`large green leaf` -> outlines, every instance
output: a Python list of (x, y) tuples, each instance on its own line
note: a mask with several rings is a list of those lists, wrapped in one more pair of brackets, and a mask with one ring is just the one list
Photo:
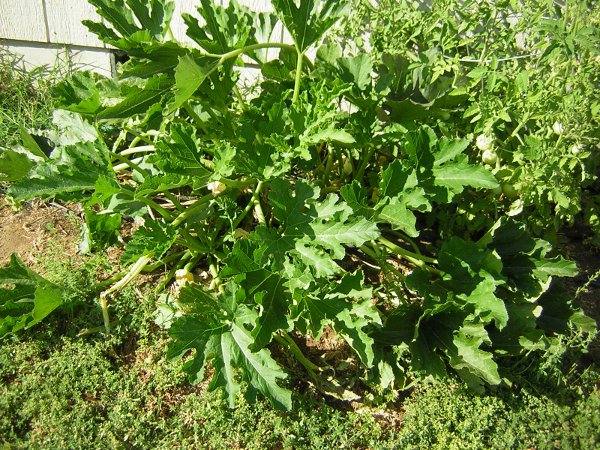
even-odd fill
[(117, 242), (119, 232), (122, 222), (122, 218), (120, 214), (110, 214), (112, 213), (99, 214), (89, 208), (85, 208), (85, 223), (83, 232), (82, 241), (79, 247), (80, 252), (84, 254), (88, 253), (93, 249), (103, 249), (108, 246)]
[(498, 385), (501, 381), (498, 371), (498, 367), (496, 363), (493, 359), (493, 354), (481, 348), (484, 343), (488, 344), (490, 343), (487, 331), (481, 323), (466, 323), (459, 330), (453, 339), (452, 344), (446, 342), (446, 350), (450, 358), (449, 363), (473, 389), (481, 391), (483, 383), (487, 383), (491, 385)]
[[(371, 303), (372, 289), (365, 286), (363, 272), (357, 272), (353, 274), (347, 273), (338, 281), (332, 281), (319, 288), (316, 284), (310, 285), (310, 291), (305, 293), (300, 301), (293, 307), (296, 327), (304, 333), (309, 333), (316, 339), (320, 339), (325, 326), (332, 324), (341, 335), (359, 335), (359, 330), (367, 323), (351, 319), (366, 316), (372, 318), (374, 323), (379, 323), (379, 318), (376, 310)], [(367, 342), (363, 342), (363, 347), (368, 347)], [(363, 333), (359, 336), (367, 338)], [(369, 337), (366, 341), (371, 342)]]
[(54, 122), (58, 130), (50, 136), (57, 145), (48, 158), (37, 162), (30, 170), (27, 177), (20, 180), (11, 185), (8, 191), (9, 195), (18, 201), (30, 200), (36, 197), (49, 198), (65, 195), (75, 198), (82, 198), (84, 191), (93, 190), (98, 178), (115, 179), (110, 160), (108, 149), (95, 128), (75, 113), (60, 110), (55, 113)]
[(292, 297), (290, 292), (286, 285), (287, 280), (281, 277), (278, 273), (274, 273), (264, 269), (250, 272), (247, 273), (241, 284), (246, 290), (249, 295), (253, 295), (254, 300), (261, 308), (261, 313), (252, 330), (252, 336), (254, 341), (250, 347), (254, 351), (262, 348), (269, 344), (274, 333), (280, 330), (288, 331), (289, 327), (288, 312), (292, 301)]
[(366, 188), (362, 186), (356, 179), (349, 185), (343, 186), (340, 190), (340, 194), (348, 206), (352, 209), (354, 213), (369, 219), (376, 213), (368, 204), (368, 192)]
[(129, 38), (143, 31), (148, 34), (148, 38), (162, 39), (167, 31), (176, 4), (170, 0), (90, 0), (89, 3), (95, 6), (97, 13), (108, 22), (111, 28), (103, 23), (84, 19), (83, 24), (105, 42), (115, 46), (121, 49), (124, 41), (119, 39), (119, 35), (124, 38)]
[(406, 204), (397, 198), (395, 198), (390, 200), (390, 202), (381, 208), (380, 212), (377, 216), (377, 222), (385, 222), (391, 224), (393, 228), (401, 230), (409, 236), (414, 237), (418, 236), (419, 232), (416, 228), (416, 217), (414, 213), (407, 208)]
[(168, 224), (153, 220), (146, 220), (144, 227), (135, 231), (131, 239), (127, 244), (121, 257), (121, 262), (125, 264), (136, 261), (143, 256), (151, 255), (158, 260), (168, 251), (173, 244), (177, 236), (176, 230)]
[(27, 176), (30, 170), (34, 166), (33, 156), (23, 148), (21, 149), (17, 148), (12, 150), (4, 149), (0, 149), (0, 181), (17, 181)]
[(378, 190), (380, 199), (375, 207), (378, 213), (374, 218), (378, 222), (390, 223), (394, 229), (400, 229), (410, 236), (419, 236), (416, 227), (416, 215), (411, 211), (431, 211), (431, 205), (425, 194), (425, 190), (419, 184), (416, 170), (409, 167), (405, 168), (400, 161), (394, 161), (382, 172)]
[(196, 18), (188, 14), (184, 14), (183, 18), (188, 28), (187, 35), (209, 53), (222, 54), (235, 49), (243, 47), (248, 39), (252, 30), (252, 17), (247, 7), (239, 5), (236, 0), (230, 0), (227, 7), (216, 5), (214, 0), (201, 0), (201, 5), (198, 9), (205, 23), (202, 27)]
[[(117, 32), (123, 36), (127, 36), (132, 34), (139, 30), (135, 23), (133, 15), (130, 9), (126, 7), (123, 0), (89, 0), (89, 3), (93, 5), (100, 16), (107, 20), (107, 22), (113, 26), (116, 32)], [(112, 36), (116, 36), (112, 30), (110, 35), (108, 32), (106, 36), (99, 36), (102, 38), (106, 38)]]
[(305, 262), (314, 269), (317, 276), (326, 276), (341, 270), (333, 260), (343, 259), (346, 245), (358, 246), (379, 236), (379, 232), (375, 224), (362, 217), (352, 217), (352, 209), (332, 193), (321, 202), (316, 202), (315, 197), (319, 192), (303, 181), (298, 181), (291, 192), (289, 182), (277, 179), (272, 182), (272, 190), (269, 196), (269, 200), (273, 208), (273, 213), (280, 223), (282, 228), (280, 232), (262, 227), (255, 232), (258, 240), (264, 247), (264, 256), (271, 256), (279, 260), (287, 252)]
[(474, 165), (464, 162), (455, 162), (442, 165), (433, 169), (436, 185), (446, 187), (457, 193), (461, 192), (464, 186), (469, 186), (477, 188), (482, 188), (493, 189), (500, 186), (494, 175), (481, 166)]
[(262, 348), (269, 344), (274, 333), (280, 330), (289, 330), (289, 309), (292, 304), (292, 295), (287, 285), (287, 281), (279, 272), (271, 270), (260, 263), (260, 249), (247, 239), (237, 242), (226, 261), (227, 265), (221, 272), (221, 276), (236, 276), (235, 280), (243, 287), (246, 296), (244, 301), (249, 301), (260, 306), (260, 314), (255, 321), (252, 333), (254, 341), (251, 347), (254, 350)]
[(175, 7), (175, 2), (171, 0), (126, 0), (127, 4), (132, 11), (139, 22), (142, 30), (147, 30), (156, 38), (162, 38), (169, 26)]
[(100, 92), (96, 84), (98, 76), (92, 72), (78, 71), (68, 78), (63, 80), (54, 87), (53, 91), (59, 107), (83, 114), (94, 114), (101, 108), (101, 103)]
[(12, 254), (9, 266), (0, 269), (0, 338), (23, 329), (29, 328), (40, 322), (54, 310), (62, 305), (65, 299), (66, 293), (62, 288), (46, 280), (26, 267), (16, 254)]
[(526, 229), (525, 224), (519, 223), (511, 219), (501, 218), (479, 242), (499, 254), (502, 260), (502, 275), (507, 278), (514, 296), (525, 301), (534, 302), (549, 288), (553, 277), (565, 276), (570, 277), (575, 276), (578, 272), (575, 264), (559, 256), (551, 258), (546, 255), (551, 251), (551, 245), (546, 241), (532, 238)]
[(349, 12), (349, 3), (344, 0), (303, 0), (299, 1), (291, 0), (272, 0), (273, 5), (281, 19), (290, 33), (295, 44), (298, 50), (303, 53), (320, 38), (332, 26), (342, 17)]
[(180, 107), (192, 96), (205, 80), (218, 66), (216, 60), (208, 58), (199, 61), (193, 59), (189, 54), (179, 58), (179, 63), (175, 70), (175, 95), (173, 103), (170, 104), (170, 109), (174, 110)]
[(173, 78), (166, 75), (157, 75), (147, 80), (143, 87), (133, 86), (123, 87), (123, 98), (120, 102), (101, 111), (98, 115), (98, 119), (120, 119), (129, 118), (135, 115), (144, 114), (153, 106), (162, 102), (165, 95), (170, 91), (174, 84)]
[(244, 305), (238, 305), (238, 291), (231, 287), (216, 299), (196, 285), (189, 285), (182, 291), (180, 301), (190, 309), (189, 313), (178, 319), (172, 325), (168, 334), (175, 340), (169, 345), (168, 356), (179, 358), (193, 350), (193, 357), (183, 365), (191, 380), (197, 382), (203, 380), (205, 364), (210, 363), (214, 371), (209, 389), (224, 388), (230, 405), (234, 407), (240, 388), (240, 380), (249, 383), (245, 395), (249, 401), (255, 401), (257, 392), (261, 393), (276, 407), (289, 410), (292, 405), (290, 392), (278, 384), (287, 376), (272, 358), (269, 351), (264, 348), (256, 352), (251, 351), (254, 340), (245, 325), (256, 321), (256, 314)]
[(170, 132), (170, 136), (158, 141), (156, 148), (155, 162), (165, 173), (196, 177), (197, 181), (209, 179), (210, 173), (205, 166), (205, 158), (208, 156), (201, 142), (197, 136), (196, 130), (193, 126), (182, 123), (176, 123), (171, 126)]

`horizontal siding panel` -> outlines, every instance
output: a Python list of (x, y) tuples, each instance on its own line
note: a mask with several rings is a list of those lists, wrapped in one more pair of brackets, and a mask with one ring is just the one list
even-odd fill
[(40, 42), (47, 42), (47, 37), (44, 13), (44, 8), (42, 0), (0, 0), (0, 38), (6, 39), (21, 40)]
[(110, 51), (102, 49), (68, 46), (62, 46), (45, 43), (22, 42), (12, 41), (1, 41), (0, 48), (7, 50), (18, 59), (17, 65), (24, 67), (27, 71), (42, 66), (65, 73), (75, 70), (91, 70), (108, 77), (112, 77), (114, 70), (114, 57)]
[(96, 12), (94, 7), (85, 0), (44, 0), (46, 4), (46, 10), (49, 36), (50, 42), (61, 44), (70, 44), (95, 47), (104, 47), (103, 43), (80, 22), (87, 19), (100, 22), (101, 18)]

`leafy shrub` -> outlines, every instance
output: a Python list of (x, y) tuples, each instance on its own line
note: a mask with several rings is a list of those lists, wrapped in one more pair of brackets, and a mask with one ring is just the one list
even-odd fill
[[(183, 17), (195, 47), (182, 46), (170, 37), (169, 22), (175, 5), (170, 1), (151, 2), (91, 0), (106, 23), (85, 22), (103, 41), (130, 55), (116, 79), (108, 80), (84, 71), (56, 87), (61, 107), (53, 116), (57, 132), (46, 133), (49, 149), (28, 138), (19, 149), (4, 151), (1, 169), (11, 183), (8, 193), (16, 203), (37, 197), (76, 200), (86, 205), (85, 249), (95, 249), (117, 241), (122, 221), (140, 217), (144, 223), (126, 242), (120, 262), (130, 267), (100, 294), (106, 330), (110, 331), (109, 306), (116, 294), (143, 271), (169, 266), (162, 288), (175, 276), (174, 294), (164, 292), (163, 321), (172, 338), (167, 355), (182, 359), (191, 381), (202, 381), (207, 366), (211, 367), (210, 389), (222, 388), (231, 406), (240, 393), (253, 402), (260, 393), (279, 408), (291, 409), (292, 395), (285, 381), (287, 374), (272, 352), (281, 350), (301, 364), (313, 383), (324, 392), (345, 399), (358, 397), (337, 379), (325, 376), (336, 371), (325, 362), (316, 363), (304, 353), (302, 338), (319, 339), (331, 329), (348, 344), (367, 383), (383, 388), (408, 386), (413, 375), (444, 377), (449, 368), (476, 390), (512, 379), (511, 368), (498, 365), (504, 358), (536, 352), (560, 353), (564, 348), (562, 337), (574, 330), (583, 342), (596, 326), (557, 291), (552, 278), (577, 274), (575, 264), (553, 255), (550, 243), (532, 236), (518, 214), (499, 214), (491, 193), (504, 188), (503, 202), (513, 196), (506, 190), (507, 174), (472, 158), (484, 144), (466, 129), (441, 124), (474, 93), (481, 80), (493, 81), (493, 72), (478, 70), (466, 79), (411, 67), (402, 55), (345, 54), (335, 42), (319, 45), (331, 27), (350, 10), (346, 3), (332, 0), (273, 0), (274, 13), (256, 13), (232, 1), (226, 8), (204, 0), (198, 8), (202, 21), (188, 14)], [(33, 274), (15, 257), (0, 273), (3, 335), (31, 326), (63, 304), (67, 290)], [(242, 55), (253, 60), (261, 69), (261, 81), (252, 96), (244, 97), (237, 86)], [(268, 41), (279, 22), (291, 33), (293, 45)], [(205, 284), (193, 283), (196, 266), (206, 270)], [(306, 55), (318, 46), (314, 62)]]
[(53, 85), (63, 78), (60, 73), (51, 71), (41, 67), (28, 72), (21, 67), (18, 58), (4, 49), (0, 49), (0, 91), (3, 95), (0, 99), (0, 148), (7, 148), (18, 143), (20, 138), (21, 128), (36, 129), (46, 128), (51, 125), (52, 111), (54, 107), (53, 98), (50, 92)]
[[(598, 229), (598, 220), (599, 102), (597, 92), (599, 80), (598, 72), (600, 8), (594, 2), (579, 2), (562, 7), (553, 1), (458, 2), (453, 0), (433, 2), (427, 7), (422, 2), (383, 0), (376, 9), (363, 2), (341, 33), (348, 36), (355, 29), (368, 30), (372, 49), (376, 54), (395, 59), (397, 70), (401, 75), (397, 99), (412, 107), (443, 111), (445, 115), (430, 114), (426, 119), (439, 134), (471, 134), (478, 145), (471, 147), (470, 158), (483, 161), (502, 184), (502, 189), (485, 197), (467, 195), (446, 212), (437, 215), (443, 226), (441, 232), (458, 233), (465, 229), (476, 230), (495, 219), (492, 210), (526, 221), (534, 233), (555, 240), (555, 233), (566, 224), (572, 224), (578, 215), (594, 229)], [(400, 115), (409, 113), (397, 108)]]

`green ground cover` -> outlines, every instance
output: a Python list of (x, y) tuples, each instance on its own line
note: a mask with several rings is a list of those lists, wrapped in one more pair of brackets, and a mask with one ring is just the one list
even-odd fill
[[(281, 413), (264, 400), (252, 405), (243, 402), (235, 409), (230, 409), (217, 393), (206, 392), (206, 384), (190, 386), (180, 364), (165, 358), (168, 336), (153, 324), (155, 299), (152, 295), (142, 298), (131, 288), (119, 297), (116, 309), (124, 320), (116, 326), (110, 340), (96, 334), (77, 336), (81, 331), (96, 327), (101, 315), (93, 304), (74, 304), (72, 310), (58, 315), (27, 333), (5, 339), (0, 348), (0, 438), (4, 448), (362, 448), (523, 448), (594, 448), (600, 443), (600, 391), (598, 387), (600, 372), (596, 365), (544, 375), (536, 367), (536, 361), (528, 361), (519, 380), (513, 388), (501, 388), (480, 396), (453, 378), (437, 384), (423, 384), (395, 399), (375, 398), (354, 407), (324, 396), (306, 384), (294, 398), (296, 406), (293, 412)], [(54, 245), (56, 253), (40, 257), (38, 268), (51, 280), (61, 280), (84, 292), (89, 280), (107, 267), (101, 257), (83, 262), (80, 258), (61, 261), (56, 256), (65, 252), (64, 242)]]

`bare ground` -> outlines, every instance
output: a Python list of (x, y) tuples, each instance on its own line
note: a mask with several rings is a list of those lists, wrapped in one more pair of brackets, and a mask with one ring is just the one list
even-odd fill
[(78, 217), (79, 210), (76, 206), (71, 209), (62, 205), (54, 204), (36, 203), (28, 204), (19, 211), (15, 211), (6, 201), (4, 197), (0, 197), (0, 265), (4, 265), (9, 261), (11, 253), (18, 253), (24, 261), (33, 262), (33, 255), (44, 250), (50, 239), (62, 241), (70, 255), (74, 255), (76, 251), (79, 232)]

